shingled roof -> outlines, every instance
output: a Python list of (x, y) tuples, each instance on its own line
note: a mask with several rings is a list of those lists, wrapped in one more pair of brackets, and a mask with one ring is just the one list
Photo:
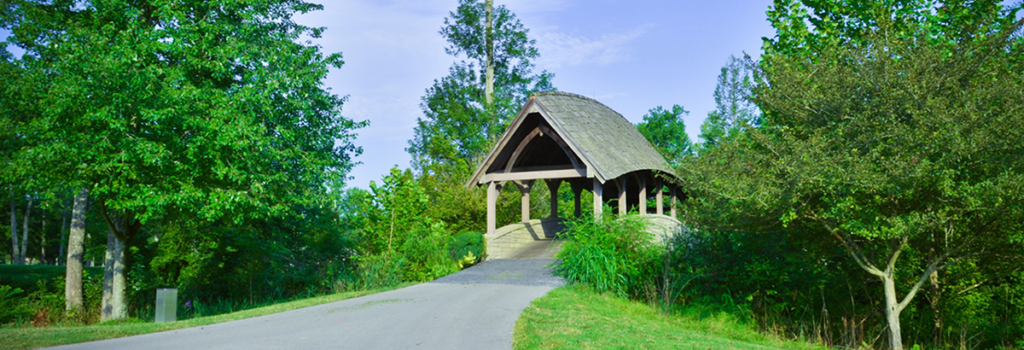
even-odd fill
[(542, 118), (586, 166), (587, 177), (596, 178), (602, 183), (632, 172), (645, 170), (661, 172), (669, 175), (673, 174), (670, 167), (661, 155), (631, 123), (619, 113), (597, 101), (583, 96), (562, 92), (538, 92), (532, 96), (513, 120), (503, 136), (474, 174), (467, 186), (478, 185), (488, 169), (494, 170), (492, 165), (500, 155), (509, 153), (502, 152), (517, 133), (528, 116), (539, 114)]

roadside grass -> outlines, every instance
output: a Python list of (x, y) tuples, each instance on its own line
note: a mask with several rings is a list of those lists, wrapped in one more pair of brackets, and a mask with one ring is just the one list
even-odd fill
[(803, 342), (782, 340), (759, 333), (751, 326), (738, 321), (736, 317), (725, 312), (709, 313), (683, 311), (679, 314), (667, 315), (644, 303), (626, 300), (607, 294), (599, 294), (583, 286), (572, 285), (552, 290), (546, 295), (533, 301), (524, 311), (518, 319), (513, 332), (513, 348), (518, 350), (531, 349), (767, 349), (825, 349), (827, 348)]
[(79, 326), (23, 327), (0, 327), (0, 350), (15, 349), (29, 349), (109, 339), (220, 323), (282, 312), (368, 295), (409, 286), (416, 283), (405, 283), (394, 286), (362, 291), (340, 293), (291, 301), (230, 313), (194, 318), (171, 323), (155, 323), (132, 319), (121, 321), (115, 321), (99, 324)]

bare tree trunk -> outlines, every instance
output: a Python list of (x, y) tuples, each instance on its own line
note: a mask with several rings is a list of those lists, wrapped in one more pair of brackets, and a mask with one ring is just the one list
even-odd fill
[(27, 204), (24, 218), (23, 223), (23, 231), (21, 244), (20, 255), (21, 264), (26, 264), (27, 247), (29, 232), (29, 221), (33, 202), (33, 198), (30, 196)]
[(19, 265), (21, 260), (19, 258), (19, 245), (17, 235), (17, 222), (16, 201), (16, 197), (14, 193), (11, 193), (11, 200), (10, 204), (11, 214), (11, 236), (12, 248), (11, 265)]
[(108, 235), (107, 245), (104, 264), (104, 275), (103, 290), (101, 310), (101, 322), (111, 320), (127, 318), (125, 298), (125, 274), (124, 264), (125, 260), (124, 251), (125, 246), (124, 242), (119, 239), (112, 228)]
[(881, 276), (885, 297), (885, 313), (889, 329), (891, 349), (896, 350), (902, 350), (903, 348), (899, 317), (902, 310), (897, 299), (895, 288), (894, 271), (889, 269)]
[(486, 22), (486, 66), (485, 89), (485, 100), (489, 111), (493, 112), (494, 98), (494, 55), (493, 32), (493, 0), (485, 0)]
[(65, 286), (66, 306), (66, 310), (70, 311), (82, 308), (84, 304), (83, 287), (82, 283), (83, 273), (84, 241), (85, 237), (86, 215), (86, 208), (88, 196), (88, 189), (83, 187), (75, 197), (71, 217), (71, 227), (69, 235), (68, 250), (68, 254), (66, 260), (66, 282)]

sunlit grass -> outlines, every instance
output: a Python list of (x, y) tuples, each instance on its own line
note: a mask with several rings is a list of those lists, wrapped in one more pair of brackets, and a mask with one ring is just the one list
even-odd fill
[(348, 299), (400, 288), (413, 284), (406, 283), (396, 286), (364, 291), (348, 292), (297, 300), (230, 313), (194, 318), (171, 323), (155, 323), (133, 320), (81, 326), (27, 327), (0, 327), (0, 350), (11, 349), (29, 349), (123, 337), (219, 323), (276, 313)]
[(697, 314), (685, 312), (680, 315), (667, 315), (644, 303), (626, 300), (607, 294), (599, 294), (582, 287), (570, 286), (552, 290), (546, 296), (536, 299), (522, 314), (515, 325), (513, 349), (753, 349), (825, 349), (811, 344), (782, 340), (758, 333), (755, 329), (727, 313)]

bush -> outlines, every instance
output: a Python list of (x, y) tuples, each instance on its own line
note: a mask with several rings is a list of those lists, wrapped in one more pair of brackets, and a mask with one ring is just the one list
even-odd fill
[(555, 257), (560, 259), (555, 271), (572, 283), (578, 283), (590, 286), (599, 292), (612, 292), (620, 296), (637, 298), (644, 295), (646, 286), (651, 284), (661, 273), (661, 256), (663, 248), (655, 244), (653, 235), (645, 230), (646, 222), (638, 216), (630, 215), (623, 218), (612, 220), (595, 221), (590, 217), (583, 217), (569, 221), (560, 238), (567, 239), (561, 250)]
[(17, 321), (31, 314), (31, 312), (22, 298), (18, 298), (17, 295), (24, 292), (19, 288), (13, 288), (10, 286), (4, 285), (0, 285), (0, 324), (6, 324)]
[(358, 269), (358, 279), (354, 285), (350, 284), (347, 289), (350, 290), (366, 290), (396, 285), (402, 282), (402, 272), (406, 261), (403, 256), (393, 253), (384, 253), (376, 255), (362, 256), (356, 258)]
[(459, 262), (461, 268), (463, 268), (474, 265), (480, 261), (484, 254), (484, 238), (482, 233), (474, 232), (465, 232), (453, 236), (453, 242), (451, 245), (451, 258)]

